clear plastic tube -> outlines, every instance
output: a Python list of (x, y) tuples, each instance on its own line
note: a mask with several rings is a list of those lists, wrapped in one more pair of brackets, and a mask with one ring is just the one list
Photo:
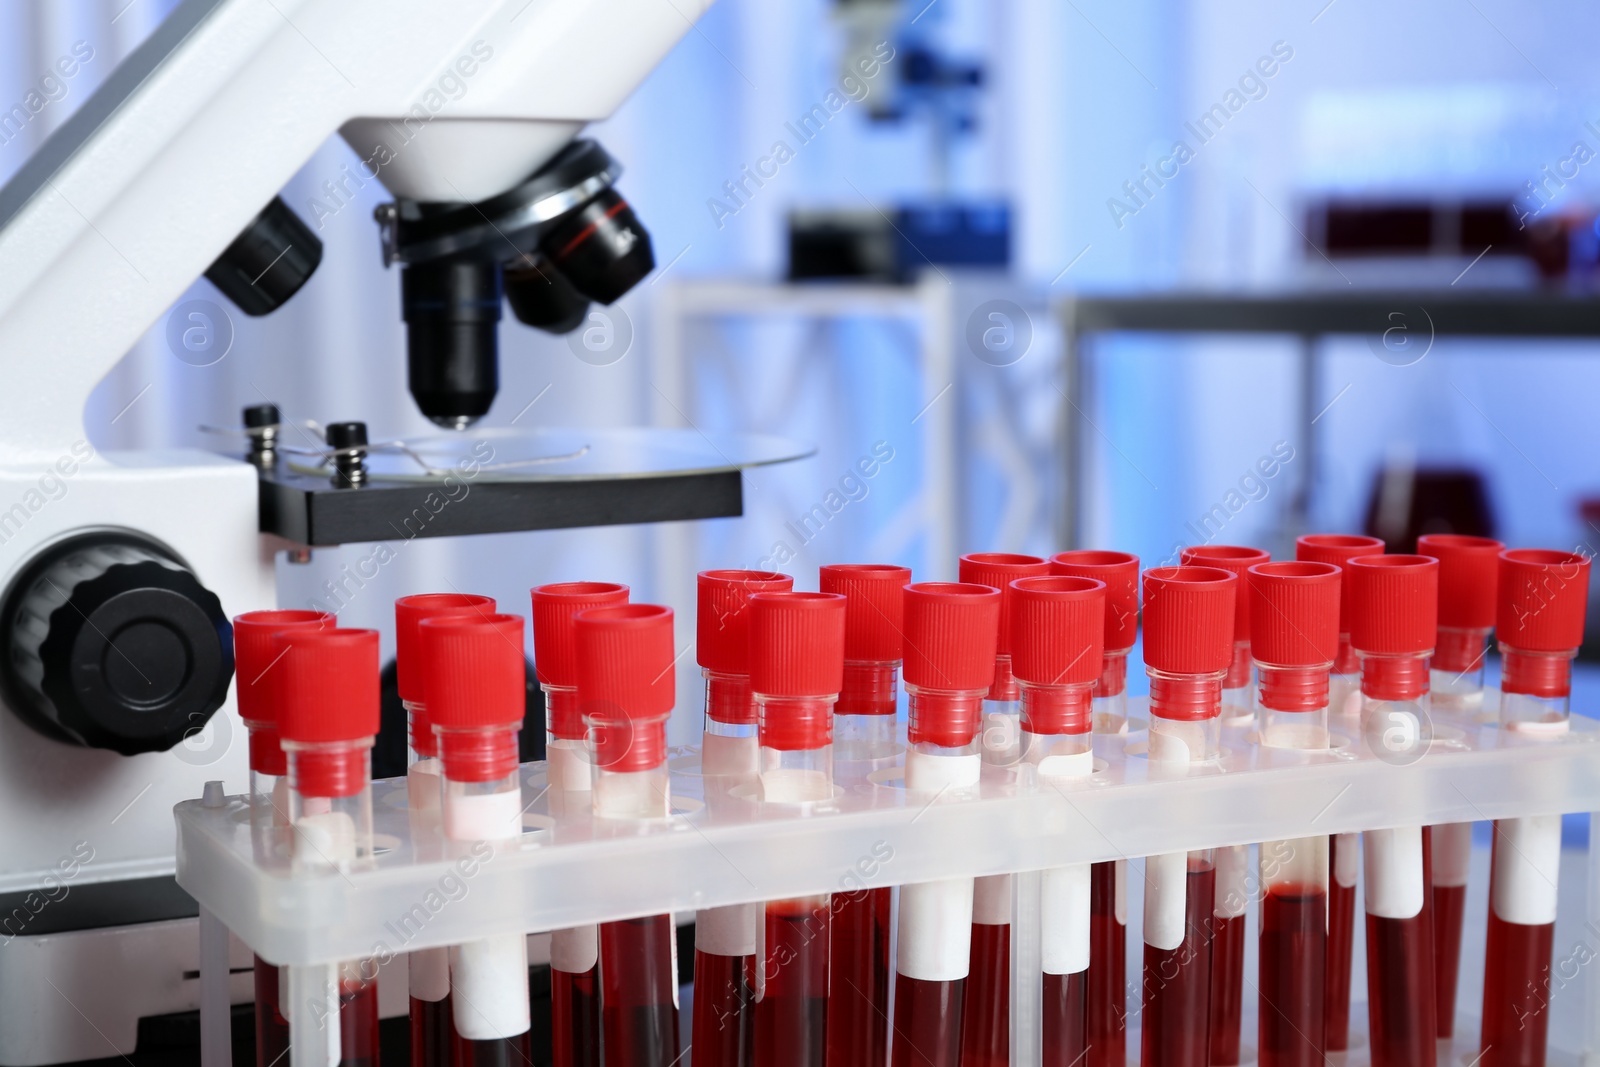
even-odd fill
[(1250, 641), (1246, 639), (1235, 642), (1233, 659), (1223, 683), (1221, 718), (1230, 725), (1236, 726), (1247, 723), (1253, 718), (1254, 708), (1251, 649)]
[[(1259, 949), (1259, 1005), (1258, 1044), (1261, 1067), (1322, 1067), (1326, 1029), (1329, 917), (1329, 841), (1324, 835), (1263, 843), (1260, 850), (1261, 926)], [(1328, 665), (1287, 667), (1258, 663), (1257, 708), (1263, 745), (1306, 751), (1324, 751), (1328, 746)]]
[(1454, 1030), (1466, 893), (1472, 846), (1472, 823), (1455, 823), (1432, 826), (1430, 837), (1433, 932), (1435, 952), (1435, 979), (1437, 1036), (1442, 1039), (1450, 1039)]
[[(891, 890), (886, 886), (832, 894), (830, 984), (827, 1009), (828, 1067), (880, 1067), (887, 1062), (888, 1038)], [(834, 709), (834, 757), (846, 776), (896, 753), (896, 720), (899, 662), (895, 661), (845, 661), (842, 690)]]
[[(1209, 1003), (1211, 987), (1216, 874), (1212, 850), (1147, 857), (1145, 876), (1145, 943), (1143, 969), (1141, 1062), (1148, 1066), (1205, 1067), (1209, 1058)], [(1189, 764), (1217, 759), (1220, 754), (1220, 715), (1222, 683), (1228, 672), (1188, 675), (1147, 668), (1151, 688), (1149, 757), (1153, 773), (1182, 775)]]
[[(675, 929), (671, 914), (604, 923), (599, 926), (599, 964), (601, 981), (602, 1041), (607, 1067), (669, 1067), (679, 1057), (679, 1030), (675, 952)], [(670, 815), (670, 789), (665, 757), (665, 718), (591, 716), (589, 722), (594, 770), (592, 797), (597, 817), (615, 819), (664, 819)]]
[[(1496, 820), (1491, 862), (1481, 1045), (1486, 1067), (1541, 1066), (1545, 1061), (1549, 1022), (1551, 964), (1561, 848), (1560, 816), (1534, 816)], [(1533, 652), (1501, 641), (1502, 665), (1501, 727), (1530, 737), (1557, 736), (1567, 728), (1570, 712), (1570, 671), (1577, 650)]]
[(1487, 639), (1491, 628), (1463, 628), (1439, 626), (1437, 632), (1436, 646), (1431, 665), (1430, 693), (1432, 706), (1437, 709), (1460, 712), (1472, 712), (1481, 709), (1483, 702)]
[[(482, 1067), (516, 1063), (529, 1042), (530, 1014), (526, 987), (528, 967), (525, 935), (516, 932), (456, 945), (449, 950), (453, 1022), (471, 1062)], [(522, 833), (522, 800), (517, 758), (516, 728), (484, 727), (438, 731), (444, 773), (442, 817), (444, 836), (451, 842), (493, 844), (515, 840)]]
[(1360, 686), (1360, 662), (1359, 657), (1351, 642), (1350, 633), (1339, 634), (1338, 652), (1329, 679), (1329, 702), (1330, 720), (1348, 728), (1359, 726), (1362, 712), (1362, 700)]
[[(969, 972), (973, 878), (956, 878), (901, 887), (891, 1053), (893, 1067), (952, 1067), (959, 1063), (966, 985)], [(982, 769), (978, 735), (984, 690), (958, 691), (925, 689), (908, 683), (909, 736), (906, 771), (907, 790), (921, 795), (958, 794), (976, 787)]]
[[(1042, 1046), (1045, 1063), (1076, 1063), (1091, 1051), (1088, 1023), (1088, 974), (1093, 954), (1095, 919), (1093, 904), (1093, 869), (1087, 864), (1045, 871), (1041, 878), (1041, 984)], [(1037, 768), (1041, 779), (1059, 782), (1092, 775), (1092, 686), (1038, 686), (1022, 684), (1022, 758)]]
[[(450, 1067), (459, 1037), (455, 1028), (450, 990), (449, 948), (439, 947), (412, 951), (407, 956), (412, 1067)], [(428, 723), (425, 707), (415, 701), (402, 701), (408, 717), (407, 803), (414, 834), (419, 841), (437, 840), (442, 809), (441, 766), (437, 756), (436, 740)]]
[[(963, 1012), (961, 1061), (964, 1067), (1008, 1067), (1010, 1059), (1010, 963), (1012, 879), (1009, 873), (975, 878), (973, 922)], [(985, 774), (996, 773), (999, 779), (1020, 761), (1024, 746), (1018, 683), (1012, 672), (1010, 655), (996, 657), (995, 679), (984, 702), (980, 744)]]
[[(289, 817), (292, 830), (292, 866), (301, 873), (331, 873), (369, 862), (373, 854), (373, 826), (370, 781), (370, 752), (374, 737), (350, 741), (306, 743), (283, 741), (289, 764)], [(376, 1065), (378, 1051), (378, 1014), (376, 972), (368, 974), (361, 961), (344, 961), (337, 966), (337, 1014), (341, 1046), (341, 1064), (366, 1067)]]
[[(710, 1067), (750, 1067), (756, 1062), (754, 1042), (758, 993), (758, 946), (761, 934), (762, 906), (753, 904), (703, 910), (696, 916), (695, 992), (692, 1029), (695, 1062)], [(757, 726), (757, 713), (748, 678), (705, 670), (706, 687), (702, 747), (702, 770), (706, 777), (706, 802), (712, 810), (731, 803), (748, 805), (748, 799), (731, 799), (732, 791), (757, 785), (761, 754)]]
[[(826, 1059), (831, 903), (828, 893), (766, 903), (762, 990), (756, 1006), (756, 1063), (766, 1066), (822, 1067)], [(757, 693), (755, 698), (761, 725), (760, 785), (763, 803), (810, 804), (833, 799), (833, 762), (832, 739), (834, 697), (781, 697)]]
[(575, 687), (541, 684), (546, 706), (546, 754), (548, 783), (554, 793), (579, 793), (591, 790), (593, 771), (587, 735)]
[[(1405, 827), (1364, 832), (1363, 837), (1366, 889), (1369, 1028), (1373, 1067), (1433, 1067), (1436, 1060), (1436, 1001), (1431, 918), (1423, 827)], [(1382, 655), (1362, 652), (1365, 732), (1372, 736), (1393, 736), (1401, 753), (1421, 737), (1429, 716), (1427, 653)]]
[[(1089, 1049), (1085, 1067), (1125, 1067), (1127, 1002), (1126, 859), (1094, 864), (1091, 871), (1091, 957), (1086, 979), (1086, 1014), (1085, 1038)], [(1103, 668), (1092, 694), (1092, 736), (1104, 739), (1117, 739), (1127, 732), (1126, 674), (1129, 649), (1106, 650)]]
[(1212, 946), (1212, 963), (1209, 1017), (1210, 1064), (1220, 1067), (1233, 1067), (1240, 1062), (1241, 1051), (1245, 943), (1245, 916), (1247, 897), (1249, 846), (1238, 845), (1213, 849), (1213, 857), (1216, 874), (1211, 924)]
[(1324, 1047), (1327, 1052), (1345, 1051), (1349, 1044), (1349, 1022), (1353, 960), (1353, 942), (1356, 888), (1361, 856), (1360, 834), (1346, 833), (1330, 837), (1327, 957), (1324, 991)]
[(567, 1067), (601, 1067), (601, 1023), (598, 928), (588, 925), (553, 932), (551, 936), (551, 973), (552, 1061)]

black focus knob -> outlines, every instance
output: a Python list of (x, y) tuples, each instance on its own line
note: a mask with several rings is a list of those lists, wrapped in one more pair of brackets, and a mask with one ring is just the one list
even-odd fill
[(319, 265), (323, 250), (320, 240), (279, 197), (274, 197), (205, 272), (205, 276), (246, 314), (253, 316), (266, 315), (281, 306), (303, 286)]
[(159, 547), (137, 539), (96, 536), (58, 546), (31, 563), (8, 594), (1, 623), (10, 655), (2, 670), (8, 703), (33, 727), (61, 741), (128, 754), (167, 750), (204, 725), (225, 700), (233, 672), (232, 629), (218, 598)]

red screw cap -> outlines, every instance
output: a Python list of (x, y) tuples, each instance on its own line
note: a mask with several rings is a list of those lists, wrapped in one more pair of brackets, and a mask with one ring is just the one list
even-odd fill
[(427, 680), (427, 708), (434, 726), (447, 730), (520, 725), (524, 718), (526, 702), (526, 669), (523, 638), (523, 617), (506, 613), (484, 616), (442, 616), (424, 620), (419, 628)]
[(846, 598), (840, 595), (818, 592), (759, 593), (750, 598), (750, 676), (753, 691), (766, 696), (801, 697), (824, 697), (837, 695), (842, 687), (846, 616)]
[[(1381, 539), (1360, 535), (1332, 534), (1310, 534), (1299, 537), (1296, 542), (1296, 561), (1332, 564), (1343, 568), (1350, 560), (1359, 556), (1380, 555), (1386, 551), (1386, 545)], [(1341, 598), (1340, 633), (1350, 634), (1353, 606), (1351, 576), (1347, 569), (1343, 576)]]
[(596, 763), (604, 769), (618, 771), (646, 770), (659, 766), (665, 757), (665, 721), (674, 707), (675, 682), (672, 609), (658, 605), (630, 604), (590, 609), (576, 616), (575, 629), (578, 658), (578, 701), (596, 736)]
[(1012, 669), (1019, 680), (1033, 685), (1052, 686), (1091, 684), (1098, 680), (1103, 666), (1103, 653), (1106, 586), (1098, 580), (1071, 576), (1022, 577), (1011, 585), (1010, 622), (1015, 639), (1012, 652)]
[(904, 675), (907, 684), (930, 690), (967, 691), (988, 689), (994, 680), (1001, 596), (1000, 591), (981, 585), (927, 582), (911, 584), (904, 589), (905, 650)]
[(1011, 598), (1010, 583), (1021, 578), (1045, 576), (1050, 575), (1050, 564), (1041, 557), (1007, 553), (974, 553), (960, 557), (958, 568), (959, 583), (989, 586), (1000, 591), (1002, 596), (997, 641), (997, 655), (1008, 656), (1013, 652), (1012, 643), (1009, 605)]
[(911, 583), (910, 568), (889, 565), (841, 564), (820, 567), (819, 587), (822, 592), (846, 596), (844, 656), (847, 660), (862, 662), (894, 662), (902, 659), (904, 638), (903, 629), (904, 587)]
[(630, 593), (629, 588), (622, 584), (580, 581), (542, 585), (531, 590), (532, 624), (536, 674), (541, 684), (575, 689), (577, 682), (578, 666), (573, 621), (577, 614), (593, 608), (627, 604)]
[(1266, 562), (1249, 567), (1247, 581), (1251, 610), (1251, 635), (1252, 659), (1275, 667), (1322, 667), (1332, 663), (1338, 654), (1340, 601), (1343, 579), (1339, 567), (1320, 562)]
[(468, 615), (481, 617), (495, 614), (496, 604), (493, 598), (472, 594), (447, 593), (416, 594), (400, 598), (395, 602), (397, 655), (396, 666), (398, 691), (402, 701), (425, 703), (427, 680), (418, 628), (423, 619), (445, 615)]
[(356, 741), (376, 736), (380, 723), (379, 682), (379, 636), (377, 631), (362, 629), (317, 629), (307, 627), (278, 632), (274, 638), (274, 656), (281, 656), (277, 669), (282, 671), (278, 684), (281, 713), (281, 733), (284, 741), (304, 743)]
[(1240, 546), (1218, 545), (1203, 545), (1183, 548), (1179, 562), (1186, 566), (1212, 567), (1229, 571), (1238, 579), (1233, 632), (1235, 642), (1251, 640), (1251, 598), (1246, 591), (1247, 573), (1251, 567), (1270, 561), (1270, 554), (1260, 549)]
[(1182, 675), (1210, 674), (1227, 670), (1233, 661), (1235, 602), (1239, 581), (1232, 572), (1210, 567), (1180, 566), (1152, 568), (1144, 572), (1144, 659), (1147, 667), (1168, 673)]
[(1051, 558), (1052, 574), (1096, 579), (1106, 584), (1104, 649), (1110, 652), (1126, 651), (1134, 645), (1137, 635), (1139, 611), (1139, 560), (1137, 556), (1123, 552), (1104, 550), (1076, 550), (1059, 553)]
[(1429, 556), (1399, 554), (1358, 556), (1347, 562), (1351, 595), (1350, 632), (1352, 646), (1361, 652), (1393, 655), (1422, 654), (1433, 650), (1437, 625), (1439, 561)]
[(275, 669), (274, 634), (295, 629), (332, 630), (338, 625), (335, 616), (329, 613), (304, 610), (263, 610), (238, 615), (233, 621), (238, 711), (246, 725), (277, 726), (279, 711), (274, 685), (280, 672)]
[(736, 675), (749, 675), (749, 598), (756, 593), (791, 591), (793, 586), (793, 577), (775, 572), (726, 569), (701, 572), (697, 577), (697, 614), (696, 625), (697, 659), (700, 666), (718, 673)]
[(1583, 640), (1590, 569), (1590, 559), (1575, 553), (1535, 549), (1514, 549), (1500, 553), (1499, 576), (1500, 598), (1495, 624), (1498, 641), (1519, 651), (1564, 652), (1578, 648)]
[(1505, 545), (1491, 538), (1449, 534), (1429, 534), (1417, 538), (1417, 554), (1440, 560), (1439, 580), (1438, 626), (1465, 629), (1488, 629), (1495, 624), (1500, 557)]

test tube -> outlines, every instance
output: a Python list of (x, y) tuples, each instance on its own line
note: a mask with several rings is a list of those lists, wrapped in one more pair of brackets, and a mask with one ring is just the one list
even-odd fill
[[(1357, 832), (1332, 835), (1329, 840), (1330, 871), (1327, 964), (1324, 987), (1324, 1047), (1329, 1053), (1348, 1049), (1356, 888), (1360, 867), (1360, 836)], [(1301, 536), (1296, 543), (1296, 561), (1332, 564), (1343, 570), (1340, 604), (1339, 647), (1330, 679), (1330, 723), (1352, 732), (1360, 728), (1360, 665), (1350, 641), (1351, 577), (1343, 565), (1356, 556), (1384, 553), (1384, 541), (1363, 535), (1313, 534)]]
[[(1088, 1052), (1084, 1067), (1126, 1067), (1127, 967), (1126, 894), (1127, 864), (1126, 859), (1093, 864), (1091, 871), (1092, 928), (1090, 964), (1088, 974)], [(1107, 744), (1127, 732), (1126, 685), (1127, 657), (1136, 641), (1139, 612), (1139, 559), (1130, 553), (1102, 550), (1074, 550), (1052, 556), (1052, 574), (1098, 579), (1106, 585), (1103, 669), (1093, 694), (1093, 735)]]
[[(1064, 791), (1093, 773), (1091, 726), (1093, 690), (1102, 673), (1106, 586), (1098, 580), (1068, 576), (1020, 578), (1011, 585), (1009, 602), (1014, 674), (1020, 683), (1022, 758), (1035, 767), (1042, 783)], [(1077, 864), (1042, 872), (1040, 902), (1041, 982), (1041, 1041), (1044, 1064), (1080, 1064), (1090, 1049), (1087, 1027), (1087, 976), (1092, 956), (1091, 865)]]
[[(280, 739), (280, 704), (276, 686), (279, 677), (273, 644), (276, 632), (292, 629), (333, 629), (337, 624), (334, 616), (324, 612), (293, 610), (266, 610), (241, 614), (232, 621), (238, 712), (248, 732), (252, 833), (257, 859), (268, 859), (288, 822), (287, 761)], [(285, 995), (283, 971), (258, 956), (253, 956), (257, 1067), (271, 1067), (288, 1052), (288, 1021), (281, 1008)]]
[[(903, 650), (903, 588), (911, 582), (911, 570), (896, 565), (826, 565), (819, 570), (819, 590), (846, 597), (842, 689), (834, 710), (834, 750), (837, 774), (858, 774), (895, 754), (898, 677)], [(884, 886), (834, 893), (832, 901), (829, 992), (827, 1018), (829, 1067), (880, 1067), (887, 1062), (891, 888)]]
[[(1497, 820), (1491, 862), (1481, 1048), (1484, 1067), (1543, 1067), (1548, 1033), (1552, 946), (1561, 846), (1561, 816), (1543, 815)], [(1560, 736), (1569, 727), (1571, 663), (1583, 638), (1590, 568), (1590, 559), (1574, 553), (1521, 549), (1501, 553), (1496, 635), (1502, 657), (1500, 726), (1526, 737)]]
[(536, 674), (545, 697), (546, 715), (547, 779), (553, 795), (564, 800), (572, 794), (582, 794), (583, 805), (588, 806), (592, 769), (587, 749), (587, 733), (577, 695), (578, 666), (573, 621), (577, 614), (592, 608), (627, 604), (629, 596), (628, 586), (612, 583), (577, 581), (542, 585), (530, 591)]
[[(1231, 572), (1207, 566), (1156, 567), (1144, 572), (1144, 656), (1150, 683), (1149, 757), (1152, 776), (1182, 776), (1191, 764), (1220, 758), (1222, 686), (1233, 661), (1235, 602), (1239, 581)], [(1214, 856), (1210, 849), (1148, 857), (1145, 862), (1144, 952), (1141, 1063), (1146, 1067), (1206, 1067), (1209, 1056), (1209, 1010), (1215, 894)]]
[[(1010, 873), (975, 878), (969, 975), (965, 993), (962, 1067), (1010, 1067), (1010, 945), (1013, 887)], [(989, 586), (1002, 592), (994, 678), (984, 701), (980, 748), (987, 771), (1001, 780), (1020, 758), (1020, 709), (1018, 684), (1012, 670), (1009, 585), (1016, 579), (1049, 575), (1050, 565), (1044, 558), (1008, 553), (974, 553), (959, 558), (958, 578), (963, 583)]]
[[(370, 751), (379, 728), (379, 634), (374, 630), (299, 628), (275, 633), (274, 656), (279, 660), (282, 744), (288, 758), (291, 853), (295, 872), (304, 875), (331, 874), (369, 863), (373, 854), (373, 825), (370, 780)], [(335, 963), (328, 986), (334, 997), (315, 1009), (324, 1039), (293, 1033), (291, 1042), (339, 1048), (341, 1067), (376, 1067), (378, 1060), (378, 1004), (375, 960)]]
[[(1211, 1065), (1232, 1067), (1240, 1062), (1249, 847), (1243, 844), (1214, 849), (1216, 874), (1212, 978), (1209, 1031)], [(1223, 684), (1222, 720), (1225, 727), (1245, 728), (1252, 722), (1254, 700), (1251, 681), (1250, 600), (1245, 585), (1248, 568), (1271, 560), (1267, 552), (1251, 547), (1224, 545), (1203, 545), (1184, 548), (1179, 559), (1183, 565), (1213, 567), (1233, 573), (1240, 582), (1235, 602), (1233, 658)]]
[[(517, 736), (525, 713), (526, 685), (522, 617), (509, 614), (433, 616), (419, 623), (429, 718), (436, 734), (442, 786), (442, 829), (453, 850), (485, 858), (484, 852), (517, 840), (523, 831)], [(459, 944), (449, 948), (453, 1023), (462, 1040), (462, 1067), (518, 1067), (531, 1062), (528, 969), (525, 933), (515, 931)]]
[[(550, 583), (531, 590), (531, 619), (537, 675), (546, 698), (547, 766), (550, 809), (559, 814), (569, 806), (589, 808), (592, 767), (587, 751), (586, 730), (577, 697), (578, 670), (574, 618), (584, 610), (627, 603), (630, 589), (617, 583), (583, 582)], [(553, 931), (551, 935), (551, 1042), (553, 1062), (568, 1067), (599, 1067), (601, 1059), (598, 927), (594, 923)]]
[[(1425, 868), (1424, 827), (1404, 827), (1366, 831), (1364, 837), (1369, 1033), (1372, 1067), (1433, 1067), (1436, 1061), (1436, 1004), (1429, 888)], [(1438, 560), (1423, 555), (1358, 556), (1345, 564), (1351, 576), (1351, 639), (1362, 663), (1363, 732), (1377, 743), (1379, 758), (1407, 758), (1422, 739), (1429, 719), (1429, 658), (1436, 631)]]
[[(776, 592), (755, 594), (750, 600), (750, 679), (759, 713), (761, 798), (764, 804), (809, 805), (831, 801), (834, 795), (832, 769), (833, 709), (842, 685), (846, 604), (844, 596), (829, 593)], [(766, 903), (764, 926), (763, 986), (756, 1010), (756, 1062), (765, 1067), (823, 1067), (826, 1058), (831, 899), (827, 893)]]
[(1491, 538), (1449, 534), (1428, 534), (1417, 538), (1417, 554), (1439, 560), (1438, 626), (1431, 665), (1430, 698), (1433, 709), (1472, 714), (1482, 710), (1487, 641), (1495, 622), (1499, 559), (1505, 545)]
[[(1438, 627), (1430, 673), (1430, 700), (1433, 708), (1471, 715), (1481, 713), (1484, 701), (1483, 686), (1487, 638), (1493, 627), (1497, 600), (1499, 555), (1505, 546), (1490, 538), (1448, 534), (1428, 534), (1417, 538), (1417, 553), (1439, 559)], [(1465, 822), (1430, 827), (1430, 844), (1437, 1036), (1448, 1040), (1453, 1032), (1473, 824)]]
[[(666, 759), (666, 724), (674, 706), (675, 682), (672, 609), (644, 603), (591, 608), (575, 616), (575, 631), (578, 665), (578, 697), (590, 732), (594, 770), (592, 796), (595, 816), (616, 820), (663, 819), (670, 815), (670, 795)], [(599, 965), (601, 981), (602, 1042), (606, 1067), (668, 1067), (680, 1058), (674, 924), (669, 914), (603, 923), (599, 930)]]
[[(1254, 717), (1254, 694), (1252, 690), (1251, 619), (1250, 600), (1245, 585), (1249, 568), (1270, 561), (1270, 554), (1258, 548), (1241, 546), (1209, 544), (1185, 547), (1180, 554), (1180, 564), (1188, 566), (1212, 567), (1229, 571), (1239, 579), (1239, 595), (1236, 599), (1233, 638), (1233, 656), (1223, 688), (1223, 721), (1225, 726), (1248, 726)], [(1237, 1063), (1236, 1051), (1232, 1060), (1212, 1060), (1217, 1065)]]
[[(905, 782), (910, 795), (934, 799), (973, 791), (982, 773), (979, 740), (983, 698), (993, 681), (1001, 594), (990, 587), (955, 583), (913, 583), (904, 590), (904, 669), (909, 711)], [(892, 1049), (892, 1067), (954, 1067), (960, 1060), (965, 985), (970, 961), (973, 879), (968, 877), (905, 885), (900, 890)]]
[[(493, 598), (470, 594), (412, 594), (395, 602), (397, 687), (408, 719), (407, 801), (413, 835), (420, 843), (435, 840), (439, 825), (441, 799), (440, 764), (426, 697), (426, 673), (419, 626), (427, 618), (461, 615), (471, 617), (491, 615), (497, 610)], [(442, 947), (414, 950), (407, 954), (411, 1067), (447, 1067), (452, 1061), (457, 1040), (450, 997), (449, 948)]]
[[(1263, 843), (1260, 848), (1261, 918), (1260, 922), (1258, 1048), (1261, 1067), (1321, 1067), (1324, 1063), (1328, 872), (1328, 838), (1320, 835)], [(1328, 749), (1329, 674), (1337, 654), (1342, 574), (1336, 565), (1307, 562), (1259, 563), (1248, 570), (1246, 585), (1251, 606), (1251, 649), (1257, 672), (1256, 704), (1260, 744), (1269, 748), (1320, 751)]]
[[(750, 598), (757, 593), (789, 591), (794, 583), (790, 576), (769, 571), (722, 569), (697, 574), (696, 651), (705, 681), (705, 710), (701, 757), (709, 807), (728, 803), (731, 793), (755, 788), (760, 759), (757, 710), (750, 681)], [(755, 1062), (758, 947), (761, 938), (762, 904), (752, 903), (700, 910), (696, 915), (695, 934), (693, 1038), (696, 1062), (707, 1067), (747, 1067)]]

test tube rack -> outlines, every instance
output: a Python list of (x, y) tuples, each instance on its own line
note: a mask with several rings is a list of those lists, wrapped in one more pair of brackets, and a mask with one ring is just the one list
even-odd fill
[[(302, 1036), (317, 1025), (309, 998), (292, 995), (334, 962), (450, 945), (495, 934), (542, 931), (640, 916), (948, 878), (1016, 872), (1012, 936), (1012, 1064), (1038, 1064), (1038, 872), (1056, 866), (1365, 830), (1600, 810), (1600, 722), (1575, 715), (1560, 733), (1504, 731), (1495, 720), (1499, 694), (1491, 689), (1474, 713), (1432, 712), (1431, 737), (1363, 737), (1358, 723), (1335, 715), (1327, 752), (1261, 748), (1242, 726), (1225, 731), (1222, 759), (1173, 772), (1144, 758), (1146, 701), (1131, 698), (1128, 732), (1095, 738), (1095, 773), (1077, 781), (1042, 781), (1028, 764), (985, 768), (984, 781), (970, 793), (916, 794), (903, 787), (904, 753), (868, 764), (837, 761), (834, 799), (802, 806), (762, 803), (754, 786), (728, 791), (701, 775), (698, 749), (682, 747), (669, 754), (672, 815), (647, 822), (600, 819), (590, 813), (588, 793), (551, 793), (544, 763), (523, 764), (525, 830), (517, 842), (448, 846), (436, 832), (413, 834), (403, 779), (377, 781), (373, 787), (377, 854), (365, 867), (313, 874), (292, 871), (286, 841), (266, 842), (252, 830), (250, 797), (210, 797), (177, 805), (177, 880), (200, 904), (213, 951), (202, 945), (202, 986), (226, 990), (226, 951), (214, 941), (230, 931), (264, 959), (289, 968), (289, 1015), (297, 1067), (330, 1067), (336, 1054)], [(1584, 1007), (1585, 1063), (1600, 1063), (1600, 983), (1590, 978)], [(1590, 849), (1587, 921), (1600, 923), (1600, 850)], [(204, 998), (203, 1011), (226, 1012), (226, 994)]]

